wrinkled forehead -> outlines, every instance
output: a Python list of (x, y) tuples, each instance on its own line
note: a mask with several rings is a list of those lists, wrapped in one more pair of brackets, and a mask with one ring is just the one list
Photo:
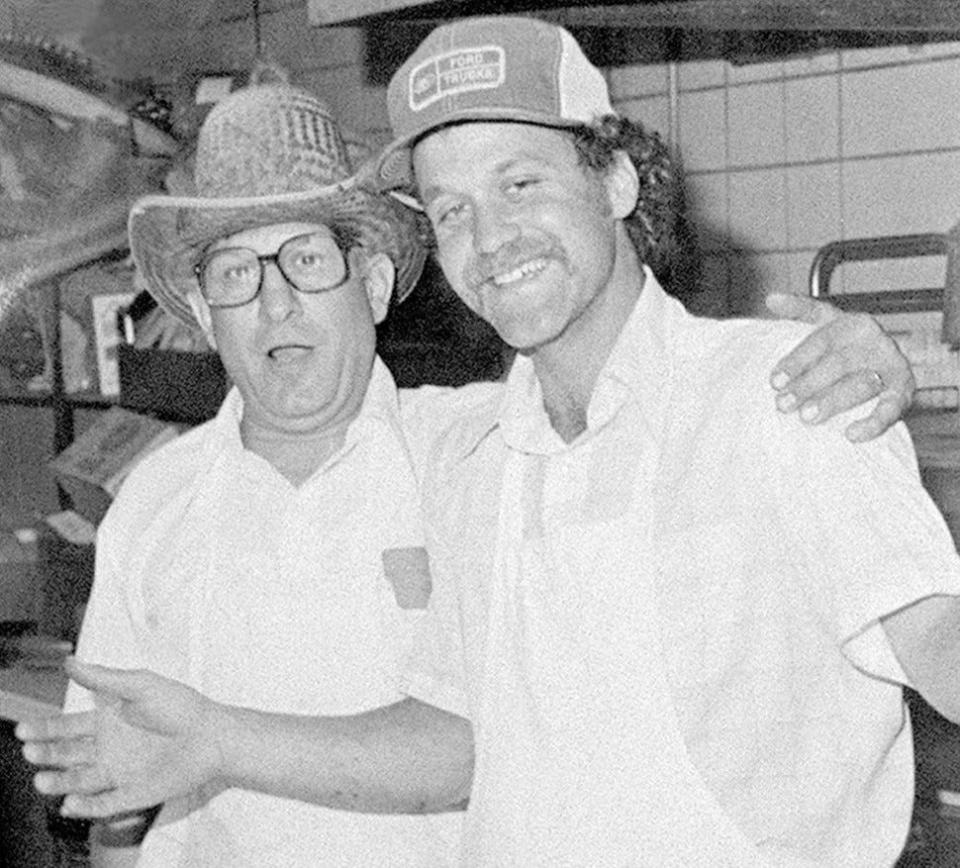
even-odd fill
[(206, 253), (229, 247), (248, 247), (257, 251), (274, 251), (289, 239), (306, 234), (317, 234), (326, 235), (335, 240), (337, 236), (334, 228), (320, 222), (286, 222), (250, 227), (214, 240), (206, 249)]

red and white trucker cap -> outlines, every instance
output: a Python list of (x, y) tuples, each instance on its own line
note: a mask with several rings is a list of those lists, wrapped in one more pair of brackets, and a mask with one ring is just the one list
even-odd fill
[(436, 27), (391, 79), (387, 95), (389, 116), (395, 137), (376, 162), (376, 177), (383, 190), (409, 185), (413, 181), (410, 152), (415, 142), (430, 130), (454, 122), (470, 120), (508, 120), (561, 128), (589, 124), (600, 117), (614, 113), (603, 73), (591, 64), (572, 35), (562, 27), (531, 18), (508, 16), (467, 18)]

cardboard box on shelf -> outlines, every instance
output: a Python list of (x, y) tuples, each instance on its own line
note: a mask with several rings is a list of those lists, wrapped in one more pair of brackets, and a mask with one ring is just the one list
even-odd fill
[(70, 497), (75, 511), (95, 525), (99, 523), (123, 481), (138, 461), (157, 448), (179, 435), (179, 429), (174, 425), (118, 407), (112, 407), (66, 449), (53, 459), (49, 465), (61, 486)]

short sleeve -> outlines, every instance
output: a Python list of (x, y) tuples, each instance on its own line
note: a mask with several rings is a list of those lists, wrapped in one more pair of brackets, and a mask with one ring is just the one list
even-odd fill
[[(75, 654), (86, 662), (127, 669), (140, 667), (145, 664), (136, 641), (129, 588), (125, 584), (130, 573), (119, 568), (115, 547), (117, 540), (114, 533), (112, 517), (109, 511), (99, 530), (96, 545), (94, 581), (86, 607)], [(92, 693), (70, 681), (63, 709), (69, 712), (88, 710), (93, 707)]]
[(840, 418), (826, 427), (802, 427), (790, 417), (779, 417), (778, 424), (792, 429), (777, 441), (791, 447), (767, 456), (780, 475), (776, 481), (792, 514), (786, 523), (808, 565), (806, 591), (812, 607), (857, 667), (876, 676), (904, 683), (905, 677), (884, 634), (880, 619), (934, 594), (960, 594), (960, 559), (945, 521), (920, 481), (914, 449), (902, 422), (876, 440), (863, 444), (849, 444), (842, 432), (851, 418)]

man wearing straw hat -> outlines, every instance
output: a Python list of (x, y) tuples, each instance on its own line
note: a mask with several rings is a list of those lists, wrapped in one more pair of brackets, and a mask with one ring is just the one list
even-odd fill
[[(211, 110), (197, 143), (194, 196), (154, 196), (139, 201), (129, 217), (133, 257), (151, 291), (168, 311), (203, 330), (221, 358), (234, 387), (214, 420), (184, 435), (136, 469), (98, 531), (96, 577), (79, 644), (79, 654), (107, 664), (151, 668), (219, 698), (254, 708), (305, 714), (352, 714), (399, 700), (399, 665), (431, 591), (419, 517), (418, 478), (430, 429), (449, 417), (459, 396), (426, 390), (406, 396), (402, 410), (391, 375), (375, 354), (375, 324), (383, 319), (392, 296), (402, 301), (418, 279), (425, 255), (412, 214), (396, 202), (357, 188), (339, 128), (321, 101), (286, 84), (254, 86), (231, 95)], [(461, 815), (414, 817), (347, 813), (232, 789), (166, 803), (138, 851), (138, 865), (304, 866), (333, 865), (435, 868), (453, 863)], [(94, 829), (96, 858), (119, 860), (137, 827), (130, 822)], [(89, 708), (90, 695), (73, 685), (66, 708)]]
[[(430, 553), (438, 568), (417, 658), (407, 671), (408, 698), (374, 709), (328, 713), (297, 707), (262, 713), (267, 702), (223, 695), (224, 687), (259, 648), (217, 650), (224, 663), (206, 683), (180, 673), (188, 688), (147, 673), (117, 673), (73, 663), (70, 672), (110, 699), (101, 712), (19, 727), (30, 760), (69, 767), (65, 773), (41, 773), (37, 783), (45, 792), (70, 792), (65, 809), (101, 816), (221, 785), (371, 813), (445, 811), (471, 799), (464, 859), (471, 866), (752, 865), (757, 855), (697, 775), (677, 738), (668, 681), (723, 671), (726, 652), (747, 656), (749, 639), (776, 644), (779, 630), (738, 630), (734, 621), (702, 625), (699, 608), (738, 603), (750, 593), (738, 583), (724, 584), (731, 555), (746, 555), (743, 529), (711, 512), (793, 494), (755, 488), (759, 477), (778, 462), (759, 451), (748, 468), (712, 415), (728, 420), (742, 402), (750, 418), (739, 435), (745, 444), (795, 422), (766, 407), (765, 366), (806, 332), (755, 323), (741, 352), (760, 339), (763, 353), (722, 356), (742, 374), (736, 388), (729, 375), (698, 381), (671, 348), (634, 323), (628, 340), (616, 341), (633, 304), (669, 310), (670, 323), (710, 347), (711, 329), (744, 329), (743, 324), (690, 326), (637, 258), (621, 221), (637, 202), (638, 178), (615, 149), (586, 168), (574, 163), (572, 143), (556, 129), (587, 126), (586, 110), (610, 110), (597, 74), (564, 31), (522, 19), (483, 19), (439, 29), (396, 76), (389, 92), (398, 140), (380, 165), (381, 175), (415, 155), (419, 192), (437, 236), (440, 261), (454, 288), (523, 352), (502, 392), (480, 395), (436, 444), (427, 472)], [(689, 575), (692, 582), (715, 557), (717, 585), (676, 600), (694, 618), (675, 630), (676, 648), (708, 642), (702, 668), (663, 673), (653, 576)], [(603, 391), (588, 410), (559, 378), (545, 379), (538, 330), (581, 333), (579, 354), (565, 377), (596, 379), (609, 354), (617, 367), (602, 374)], [(672, 433), (702, 449), (716, 430), (726, 452), (669, 451), (658, 467), (658, 449), (641, 448), (641, 434), (655, 444), (660, 422), (680, 427)], [(209, 305), (211, 280), (236, 273), (216, 268), (220, 249), (248, 243), (245, 234), (193, 254)], [(705, 713), (725, 715), (730, 732), (741, 732), (752, 710), (721, 694)], [(668, 418), (659, 376), (669, 364), (685, 375), (673, 393), (683, 414)], [(536, 82), (570, 96), (521, 112), (522, 95)], [(643, 511), (650, 502), (665, 506), (667, 536), (659, 541)], [(457, 93), (470, 100), (482, 91), (493, 97), (477, 114), (455, 115)], [(591, 308), (572, 292), (589, 284), (616, 304)], [(832, 461), (843, 437), (830, 430), (810, 441)], [(742, 471), (745, 476), (734, 486), (712, 487), (710, 473)], [(655, 412), (653, 427), (637, 420), (636, 395)], [(754, 570), (789, 570), (790, 562), (748, 560)], [(710, 681), (678, 698), (694, 703), (718, 686)], [(859, 397), (878, 391), (870, 375), (855, 380)], [(456, 88), (445, 94), (436, 73), (446, 67)], [(134, 657), (101, 661), (124, 669), (141, 665)], [(765, 688), (780, 690), (775, 678), (757, 685), (759, 703)], [(259, 524), (242, 521), (247, 535), (264, 535)], [(423, 103), (425, 123), (403, 106)], [(870, 456), (886, 447), (843, 447)], [(193, 640), (212, 657), (211, 641), (201, 635)], [(130, 221), (135, 251), (138, 234), (138, 208)], [(757, 557), (776, 554), (766, 536)], [(808, 586), (816, 594), (818, 576), (810, 575), (796, 591)], [(791, 612), (770, 611), (778, 629)], [(191, 590), (199, 607), (213, 592)], [(926, 508), (922, 529), (936, 525)], [(662, 157), (653, 146), (648, 170)], [(284, 615), (307, 627), (298, 611)], [(684, 705), (685, 722), (699, 723)]]

